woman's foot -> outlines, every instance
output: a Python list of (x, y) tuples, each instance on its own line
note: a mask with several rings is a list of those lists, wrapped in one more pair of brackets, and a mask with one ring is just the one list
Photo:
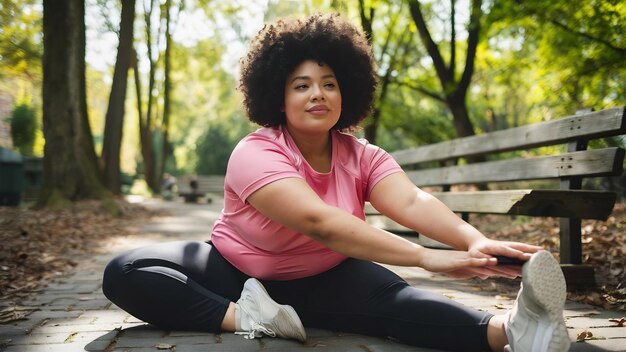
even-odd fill
[(290, 305), (281, 305), (272, 300), (272, 299), (259, 281), (251, 277), (245, 282), (241, 297), (237, 302), (235, 309), (235, 316), (236, 334), (244, 335), (245, 338), (250, 339), (263, 336), (263, 334), (273, 337), (279, 337), (298, 340), (304, 342), (306, 339), (306, 333), (302, 324), (295, 310)]
[(570, 341), (563, 317), (563, 310), (566, 297), (566, 284), (560, 266), (551, 253), (543, 250), (534, 254), (522, 268), (522, 284), (513, 308), (508, 314), (505, 324), (505, 330), (509, 344), (504, 350), (516, 352), (563, 352), (569, 349)]

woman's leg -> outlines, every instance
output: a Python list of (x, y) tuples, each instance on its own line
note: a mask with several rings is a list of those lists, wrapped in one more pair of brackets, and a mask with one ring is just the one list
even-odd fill
[(232, 303), (238, 299), (247, 276), (227, 262), (211, 244), (203, 242), (179, 241), (152, 245), (128, 251), (113, 259), (106, 267), (103, 280), (103, 289), (105, 296), (118, 306), (139, 319), (163, 328), (184, 330), (219, 331), (227, 311), (233, 309)]
[(324, 273), (311, 277), (283, 282), (277, 281), (262, 281), (270, 294), (279, 303), (292, 305), (306, 326), (371, 335), (388, 336), (413, 345), (450, 350), (469, 351), (490, 351), (487, 336), (488, 322), (493, 315), (466, 307), (443, 296), (413, 287), (391, 271), (379, 265), (362, 260), (348, 259), (336, 267)]

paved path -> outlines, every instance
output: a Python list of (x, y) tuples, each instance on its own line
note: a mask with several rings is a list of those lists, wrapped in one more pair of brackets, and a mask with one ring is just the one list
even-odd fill
[[(207, 240), (212, 224), (221, 209), (221, 203), (194, 205), (173, 202), (145, 201), (146, 206), (169, 210), (171, 216), (156, 218), (142, 226), (138, 234), (126, 237), (112, 244), (105, 253), (75, 259), (79, 263), (74, 272), (63, 278), (48, 283), (44, 289), (25, 305), (34, 310), (26, 319), (6, 324), (0, 324), (0, 351), (12, 352), (23, 351), (33, 352), (46, 351), (129, 351), (133, 352), (156, 351), (334, 351), (433, 351), (427, 349), (410, 347), (385, 339), (313, 329), (307, 329), (308, 339), (306, 345), (286, 340), (269, 338), (246, 340), (231, 333), (218, 334), (159, 330), (142, 323), (110, 303), (101, 292), (101, 276), (104, 266), (115, 254), (123, 250), (150, 243), (173, 240)], [(568, 330), (573, 342), (578, 334), (588, 329), (597, 339), (573, 344), (571, 351), (626, 351), (626, 327), (613, 327), (609, 320), (624, 317), (624, 312), (611, 312), (568, 301), (566, 312)], [(412, 283), (441, 293), (465, 304), (498, 314), (511, 307), (513, 297), (501, 297), (487, 291), (488, 287), (478, 290), (471, 282), (455, 281), (431, 274), (420, 269), (392, 267), (392, 269)]]

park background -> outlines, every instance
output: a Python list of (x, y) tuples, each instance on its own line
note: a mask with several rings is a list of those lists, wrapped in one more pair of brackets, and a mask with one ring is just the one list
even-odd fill
[[(551, 1), (528, 1), (306, 0), (222, 1), (212, 0), (68, 0), (62, 1), (0, 0), (0, 136), (5, 174), (15, 158), (22, 160), (22, 169), (32, 167), (30, 177), (18, 177), (15, 183), (3, 182), (2, 191), (18, 191), (22, 199), (17, 208), (5, 211), (4, 218), (37, 217), (40, 211), (58, 211), (56, 218), (70, 217), (79, 202), (95, 199), (107, 213), (122, 216), (136, 215), (120, 195), (160, 196), (165, 173), (177, 176), (223, 174), (231, 150), (241, 137), (257, 128), (244, 116), (238, 84), (239, 61), (245, 54), (248, 43), (265, 22), (284, 16), (300, 16), (317, 12), (338, 12), (364, 30), (372, 44), (380, 80), (373, 111), (356, 134), (390, 151), (569, 116), (582, 109), (602, 109), (626, 105), (626, 2), (615, 0)], [(603, 232), (594, 243), (604, 242), (588, 259), (600, 262), (617, 281), (596, 297), (600, 304), (609, 304), (603, 295), (610, 290), (622, 310), (626, 301), (624, 257), (624, 238), (624, 216), (625, 178), (591, 178), (584, 187), (617, 191), (622, 202), (615, 208), (620, 211), (607, 222), (586, 223), (586, 237)], [(498, 220), (486, 220), (492, 231), (508, 235), (546, 237), (555, 227), (548, 219), (538, 224), (519, 216), (511, 230), (498, 230)], [(27, 262), (28, 250), (12, 244), (1, 261), (5, 272)], [(589, 147), (626, 146), (623, 137), (604, 139)], [(104, 232), (82, 228), (73, 232), (77, 236), (106, 236)], [(524, 152), (538, 156), (550, 151), (540, 148)], [(20, 279), (1, 274), (4, 283)], [(23, 235), (27, 224), (13, 231)], [(63, 225), (47, 227), (62, 232)], [(2, 295), (14, 292), (4, 286)], [(89, 247), (75, 244), (75, 250)]]

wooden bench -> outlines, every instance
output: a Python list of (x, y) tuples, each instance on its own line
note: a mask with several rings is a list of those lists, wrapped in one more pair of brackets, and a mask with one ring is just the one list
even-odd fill
[[(625, 107), (619, 107), (600, 111), (580, 111), (575, 115), (549, 121), (452, 140), (391, 153), (415, 184), (425, 189), (436, 188), (431, 193), (468, 221), (470, 213), (556, 217), (560, 217), (560, 259), (568, 284), (579, 285), (595, 284), (593, 268), (582, 264), (581, 219), (593, 219), (606, 220), (611, 213), (616, 199), (615, 191), (583, 190), (583, 178), (605, 176), (617, 176), (623, 173), (624, 149), (613, 147), (588, 149), (589, 141), (626, 134)], [(415, 234), (411, 230), (384, 217), (367, 203), (366, 208), (367, 221), (374, 225), (399, 234)], [(545, 147), (541, 156), (524, 157), (531, 148)], [(485, 186), (496, 190), (484, 190), (454, 191), (455, 188), (476, 188), (475, 184)], [(480, 156), (484, 161), (473, 163), (467, 161)], [(546, 188), (546, 180), (554, 180), (550, 186)], [(544, 154), (548, 150), (559, 150), (549, 155)], [(518, 189), (520, 183), (524, 184), (523, 189)]]
[[(224, 189), (224, 175), (199, 175), (197, 176), (186, 176), (178, 179), (178, 195), (183, 198), (186, 203), (196, 203), (202, 199), (206, 199), (207, 203), (211, 203), (212, 201), (211, 195), (218, 195), (223, 197)], [(196, 180), (197, 184), (197, 187), (194, 191), (191, 187), (191, 180)]]

